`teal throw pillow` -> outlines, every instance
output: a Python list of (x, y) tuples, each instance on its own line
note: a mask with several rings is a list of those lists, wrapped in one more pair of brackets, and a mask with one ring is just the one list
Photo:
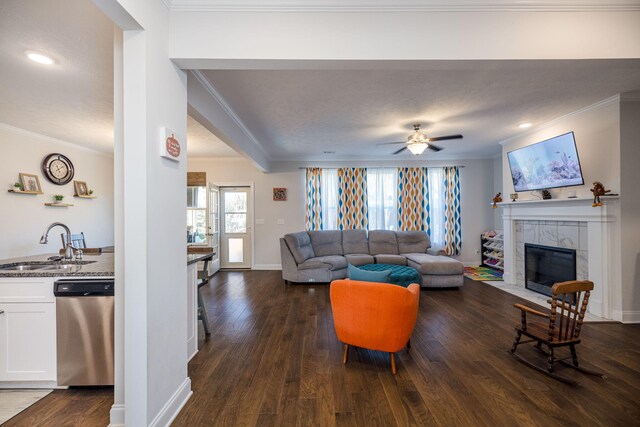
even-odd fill
[(358, 268), (351, 264), (348, 264), (348, 277), (352, 280), (374, 282), (385, 283), (389, 283), (391, 274), (392, 273), (390, 270), (378, 271), (368, 271)]

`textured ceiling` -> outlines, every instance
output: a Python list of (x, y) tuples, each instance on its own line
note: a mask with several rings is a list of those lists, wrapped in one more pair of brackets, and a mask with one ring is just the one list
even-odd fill
[[(521, 132), (516, 125), (525, 121), (540, 124), (622, 92), (640, 90), (640, 61), (585, 61), (525, 62), (503, 61), (479, 62), (439, 62), (420, 70), (319, 71), (203, 71), (205, 75), (274, 160), (388, 159), (397, 146), (377, 146), (378, 143), (404, 141), (411, 131), (413, 123), (421, 123), (429, 137), (461, 133), (464, 140), (443, 141), (436, 144), (446, 148), (439, 153), (428, 152), (427, 156), (434, 159), (488, 157), (499, 153), (498, 142)], [(399, 156), (411, 157), (406, 151)], [(322, 154), (333, 150), (336, 154)]]
[[(3, 0), (0, 4), (0, 98), (0, 122), (103, 151), (113, 151), (113, 24), (90, 1), (82, 0), (47, 1), (43, 0)], [(48, 66), (32, 62), (24, 54), (25, 49), (39, 51), (55, 59), (55, 64)]]
[[(466, 137), (460, 141), (446, 141), (439, 144), (445, 148), (441, 153), (427, 153), (434, 158), (473, 157), (489, 156), (500, 151), (496, 143), (518, 132), (514, 125), (522, 121), (544, 122), (621, 92), (640, 90), (640, 68), (637, 61), (509, 62), (441, 62), (423, 65), (420, 70), (388, 70), (232, 71), (205, 71), (206, 75), (273, 160), (294, 160), (387, 159), (395, 147), (376, 147), (376, 143), (405, 140), (413, 123), (421, 123), (430, 137), (460, 132)], [(0, 122), (110, 153), (113, 148), (113, 25), (89, 0), (1, 0), (0, 8)], [(224, 157), (233, 155), (233, 151), (190, 118), (188, 127), (189, 155), (201, 157)], [(30, 62), (23, 53), (28, 49), (41, 51), (52, 56), (57, 62), (49, 67)], [(322, 151), (337, 151), (325, 156)]]
[[(16, 127), (70, 142), (103, 152), (113, 152), (113, 23), (89, 0), (1, 0), (0, 5), (0, 97), (0, 122)], [(194, 120), (189, 118), (188, 125), (189, 155), (200, 157), (229, 157), (237, 154)], [(24, 54), (24, 50), (33, 50), (48, 54), (57, 61), (51, 67), (32, 62)]]

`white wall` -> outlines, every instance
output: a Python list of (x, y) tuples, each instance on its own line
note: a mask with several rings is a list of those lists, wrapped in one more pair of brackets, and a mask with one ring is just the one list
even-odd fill
[[(458, 59), (462, 60), (636, 58), (640, 56), (640, 39), (639, 12), (583, 12), (570, 14), (562, 11), (550, 12), (464, 12), (390, 12), (382, 13), (352, 12), (348, 13), (232, 12), (181, 11), (172, 13), (170, 55), (181, 66), (188, 68), (207, 68), (206, 65), (241, 67), (256, 60), (275, 60), (285, 61), (298, 60), (429, 60)], [(270, 66), (277, 67), (273, 61)]]
[[(255, 208), (255, 219), (265, 219), (265, 224), (255, 224), (255, 256), (254, 263), (256, 268), (278, 268), (280, 264), (280, 253), (278, 239), (286, 233), (305, 230), (305, 210), (304, 171), (299, 169), (297, 164), (278, 165), (279, 172), (264, 174), (246, 159), (205, 159), (189, 158), (188, 171), (206, 172), (208, 181), (214, 183), (224, 183), (251, 182), (254, 186)], [(461, 170), (461, 208), (463, 239), (462, 254), (457, 258), (468, 264), (479, 264), (480, 234), (493, 226), (493, 211), (490, 207), (493, 189), (493, 159), (485, 160), (467, 160), (433, 163), (421, 162), (421, 166), (443, 166), (448, 164), (465, 165)], [(286, 187), (288, 192), (288, 200), (284, 202), (272, 202), (272, 187)], [(391, 166), (380, 162), (373, 162), (365, 164), (348, 164), (357, 167), (374, 167)], [(347, 164), (323, 164), (317, 166), (328, 167), (341, 167)], [(284, 225), (277, 225), (278, 219), (284, 219)]]
[[(89, 247), (113, 246), (113, 192), (114, 164), (112, 155), (87, 149), (70, 143), (0, 124), (0, 142), (4, 167), (0, 169), (0, 183), (4, 184), (0, 191), (0, 259), (47, 253), (57, 253), (62, 246), (60, 235), (64, 230), (58, 226), (50, 231), (48, 245), (40, 245), (39, 240), (42, 233), (49, 224), (59, 221), (67, 225), (74, 234), (84, 232)], [(73, 163), (75, 170), (74, 180), (86, 181), (90, 189), (94, 190), (96, 199), (86, 199), (74, 198), (74, 182), (61, 186), (53, 184), (46, 180), (41, 171), (41, 163), (45, 155), (56, 152), (66, 155)], [(44, 195), (19, 195), (6, 192), (19, 178), (19, 172), (38, 175)], [(61, 194), (65, 196), (64, 202), (75, 205), (63, 208), (43, 206), (45, 202), (53, 202), (53, 194)]]
[[(600, 181), (608, 188), (617, 194), (620, 190), (620, 104), (617, 96), (548, 123), (509, 140), (503, 143), (502, 166), (503, 173), (502, 182), (502, 194), (506, 195), (505, 200), (509, 200), (508, 195), (514, 192), (507, 156), (507, 152), (572, 131), (574, 132), (578, 154), (584, 178), (585, 185), (568, 188), (550, 190), (554, 198), (566, 198), (569, 191), (576, 191), (578, 197), (590, 197), (593, 181)], [(519, 200), (535, 199), (531, 192), (520, 192)]]
[(621, 109), (620, 113), (621, 127), (620, 135), (621, 153), (621, 184), (620, 188), (621, 224), (622, 291), (622, 297), (623, 321), (640, 322), (640, 139), (640, 99), (637, 95), (632, 99), (626, 100), (624, 96), (620, 105)]
[[(503, 177), (502, 164), (502, 157), (498, 157), (493, 160), (493, 191), (494, 195), (502, 191), (502, 187), (503, 185), (502, 181)], [(503, 229), (502, 211), (499, 207), (494, 210), (494, 229), (499, 230)], [(502, 195), (503, 201), (509, 201), (509, 194), (503, 194)]]
[[(305, 222), (305, 214), (304, 171), (296, 169), (288, 172), (266, 174), (257, 169), (253, 164), (243, 158), (231, 159), (215, 159), (207, 160), (189, 158), (188, 163), (188, 171), (206, 172), (208, 183), (231, 183), (235, 182), (252, 183), (254, 187), (254, 220), (263, 219), (265, 224), (254, 224), (254, 265), (256, 269), (280, 268), (280, 252), (278, 239), (287, 233), (304, 230)], [(277, 202), (272, 200), (272, 191), (273, 187), (287, 187), (287, 201)], [(283, 225), (276, 224), (278, 219), (285, 220)]]

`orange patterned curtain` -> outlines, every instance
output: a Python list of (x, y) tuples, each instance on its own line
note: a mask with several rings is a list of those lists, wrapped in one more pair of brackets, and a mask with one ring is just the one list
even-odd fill
[(338, 194), (339, 198), (338, 221), (338, 227), (340, 230), (351, 229), (368, 229), (367, 179), (366, 168), (340, 168), (338, 171)]
[(406, 167), (402, 168), (398, 168), (398, 187), (397, 192), (398, 214), (398, 230), (404, 231), (408, 230), (427, 231), (429, 234), (429, 204), (428, 173), (427, 168), (413, 168)]
[(306, 230), (322, 230), (322, 214), (321, 191), (321, 182), (322, 168), (306, 168)]

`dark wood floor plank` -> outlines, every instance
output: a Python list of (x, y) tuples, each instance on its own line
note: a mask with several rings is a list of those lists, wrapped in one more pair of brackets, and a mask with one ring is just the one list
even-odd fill
[[(327, 284), (283, 285), (280, 271), (218, 272), (202, 290), (213, 333), (207, 338), (199, 331), (199, 352), (188, 365), (194, 394), (174, 422), (174, 426), (431, 426), (593, 426), (640, 425), (640, 325), (623, 325), (615, 323), (585, 323), (578, 353), (582, 364), (606, 372), (607, 379), (592, 378), (561, 367), (563, 374), (575, 376), (583, 387), (571, 387), (539, 373), (518, 362), (509, 352), (519, 314), (512, 306), (521, 299), (479, 282), (466, 281), (462, 290), (422, 290), (419, 315), (413, 337), (411, 352), (397, 352), (398, 375), (391, 375), (388, 354), (362, 349), (350, 348), (348, 365), (342, 365), (342, 344), (336, 339)], [(57, 390), (8, 422), (6, 426), (107, 426), (112, 397), (111, 389)], [(540, 356), (528, 345), (522, 345), (523, 354), (533, 357)]]

